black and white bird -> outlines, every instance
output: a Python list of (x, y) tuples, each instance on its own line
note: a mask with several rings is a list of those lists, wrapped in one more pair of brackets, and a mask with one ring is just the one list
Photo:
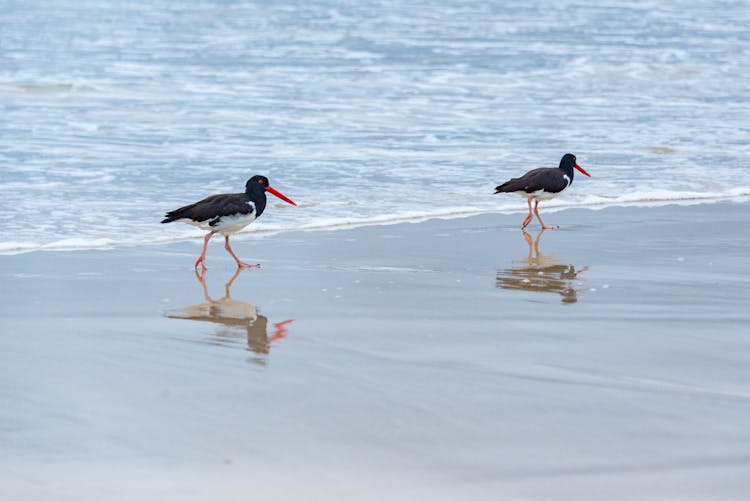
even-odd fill
[(245, 263), (238, 258), (230, 247), (229, 236), (241, 230), (260, 216), (265, 210), (267, 201), (266, 191), (296, 207), (296, 203), (269, 185), (268, 177), (257, 175), (247, 181), (244, 193), (221, 194), (213, 195), (195, 203), (167, 212), (161, 223), (167, 223), (175, 221), (181, 221), (198, 227), (209, 232), (205, 237), (202, 253), (195, 263), (195, 269), (200, 264), (206, 270), (205, 258), (208, 242), (214, 234), (222, 234), (225, 238), (225, 248), (235, 260), (239, 268), (255, 267), (260, 265)]
[(574, 176), (574, 169), (578, 170), (586, 176), (591, 177), (583, 168), (578, 165), (575, 155), (568, 153), (563, 156), (558, 168), (539, 168), (529, 171), (519, 178), (514, 178), (496, 187), (496, 193), (515, 193), (528, 199), (529, 212), (523, 223), (522, 228), (526, 228), (532, 219), (532, 201), (536, 202), (533, 210), (543, 229), (550, 229), (554, 227), (545, 225), (539, 215), (538, 208), (539, 201), (551, 199), (561, 194), (572, 184)]

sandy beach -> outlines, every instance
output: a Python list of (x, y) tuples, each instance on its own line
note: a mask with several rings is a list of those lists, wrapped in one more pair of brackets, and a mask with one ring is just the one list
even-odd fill
[(209, 246), (208, 270), (202, 280), (191, 270), (202, 241), (95, 251), (41, 252), (0, 256), (0, 450), (0, 499), (487, 499), (518, 498), (573, 499), (741, 499), (750, 493), (750, 284), (750, 201), (707, 204), (568, 210), (544, 213), (545, 221), (562, 227), (540, 234), (536, 220), (525, 234), (519, 229), (523, 214), (482, 216), (316, 232), (292, 232), (232, 240), (239, 256), (263, 265), (236, 275), (233, 261), (218, 242)]

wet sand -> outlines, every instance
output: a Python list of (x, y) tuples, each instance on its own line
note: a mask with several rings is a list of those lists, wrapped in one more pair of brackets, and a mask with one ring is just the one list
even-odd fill
[(625, 207), (545, 213), (545, 221), (563, 226), (540, 235), (536, 221), (526, 235), (518, 228), (523, 215), (486, 215), (459, 219), (238, 239), (234, 245), (237, 255), (264, 265), (238, 274), (220, 243), (208, 248), (208, 271), (202, 281), (191, 269), (202, 242), (98, 251), (42, 252), (0, 257), (0, 499), (168, 499), (243, 498), (279, 499), (718, 498), (743, 498), (750, 490), (750, 263), (750, 202), (645, 208)]

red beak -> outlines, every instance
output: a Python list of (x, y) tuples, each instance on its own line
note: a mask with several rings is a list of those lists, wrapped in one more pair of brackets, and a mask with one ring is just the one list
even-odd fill
[(266, 186), (266, 191), (271, 193), (277, 197), (290, 204), (296, 206), (296, 203), (275, 189), (269, 185), (270, 186)]
[(591, 177), (584, 169), (577, 164), (576, 163), (575, 168), (578, 170), (586, 176), (589, 177)]

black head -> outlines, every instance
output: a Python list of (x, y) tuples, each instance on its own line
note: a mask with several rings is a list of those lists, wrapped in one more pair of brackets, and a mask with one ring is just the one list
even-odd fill
[(559, 168), (565, 171), (572, 179), (574, 168), (578, 170), (586, 176), (589, 177), (591, 176), (581, 167), (577, 164), (577, 160), (575, 155), (568, 153), (562, 157), (559, 166)]
[(249, 179), (246, 184), (246, 192), (249, 196), (260, 195), (261, 200), (265, 200), (265, 193), (268, 192), (292, 205), (296, 205), (296, 203), (272, 187), (270, 185), (267, 177), (259, 175), (255, 175)]
[(577, 163), (575, 155), (570, 153), (566, 153), (560, 160), (559, 168), (572, 170)]
[(269, 185), (269, 182), (267, 177), (259, 175), (255, 175), (248, 180), (246, 184), (246, 192), (249, 193), (264, 193)]

